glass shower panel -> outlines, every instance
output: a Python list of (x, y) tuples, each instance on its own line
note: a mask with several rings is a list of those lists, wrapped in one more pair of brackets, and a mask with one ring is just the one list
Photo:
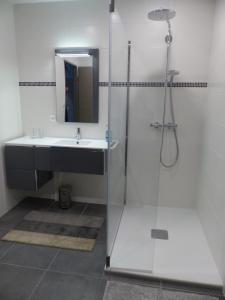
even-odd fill
[(109, 100), (109, 118), (108, 122), (109, 134), (109, 140), (115, 142), (112, 147), (109, 142), (108, 169), (108, 223), (107, 246), (107, 256), (111, 255), (113, 246), (119, 226), (124, 205), (125, 189), (125, 153), (126, 131), (126, 87), (121, 87), (119, 84), (115, 85), (116, 82), (125, 82), (127, 74), (127, 41), (122, 28), (122, 24), (117, 22), (117, 17), (116, 13), (111, 13), (110, 16), (110, 65)]
[[(163, 107), (163, 99), (164, 91), (161, 84), (156, 84), (163, 75), (164, 61), (158, 59), (163, 50), (155, 45), (143, 43), (139, 34), (145, 32), (148, 40), (148, 25), (147, 14), (149, 8), (145, 1), (115, 0), (115, 12), (111, 14), (110, 49), (110, 80), (111, 84), (109, 90), (109, 127), (113, 139), (119, 142), (117, 147), (109, 149), (108, 180), (108, 256), (110, 256), (110, 267), (114, 269), (144, 274), (153, 272), (155, 240), (152, 236), (152, 229), (156, 229), (156, 222), (158, 202), (160, 160), (160, 147), (161, 133), (160, 129), (154, 129), (149, 124), (161, 121), (161, 111)], [(129, 98), (127, 96), (127, 87), (123, 82), (127, 82), (128, 62), (128, 41), (131, 41), (131, 48)], [(126, 117), (129, 117), (128, 130), (127, 167), (127, 176), (125, 176)]]

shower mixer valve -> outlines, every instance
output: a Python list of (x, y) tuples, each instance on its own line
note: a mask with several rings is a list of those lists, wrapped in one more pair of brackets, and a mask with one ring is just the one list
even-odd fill
[(158, 122), (154, 122), (150, 124), (150, 127), (152, 127), (156, 129), (163, 129), (161, 128), (174, 129), (178, 127), (179, 126), (175, 123), (169, 123), (163, 124)]

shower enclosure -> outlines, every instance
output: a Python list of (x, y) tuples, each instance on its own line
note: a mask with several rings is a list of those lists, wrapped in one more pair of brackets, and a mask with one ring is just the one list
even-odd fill
[[(148, 0), (133, 1), (127, 0), (110, 1), (109, 102), (108, 194), (107, 256), (106, 265), (108, 270), (145, 276), (221, 286), (222, 283), (198, 216), (197, 206), (198, 196), (198, 181), (200, 176), (202, 147), (201, 140), (203, 132), (202, 115), (204, 110), (201, 106), (206, 95), (206, 69), (207, 57), (205, 51), (206, 47), (210, 48), (210, 42), (201, 44), (198, 36), (207, 35), (212, 25), (209, 21), (212, 13), (208, 9), (199, 23), (199, 14), (205, 10), (205, 1), (197, 0), (196, 8), (192, 2), (176, 0), (172, 1)], [(196, 26), (200, 29), (195, 32)], [(191, 32), (197, 35), (192, 37)]]

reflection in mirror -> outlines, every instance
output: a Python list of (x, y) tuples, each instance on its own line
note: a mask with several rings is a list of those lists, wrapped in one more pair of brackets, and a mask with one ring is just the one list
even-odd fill
[(65, 49), (57, 49), (55, 58), (56, 70), (56, 79), (57, 101), (57, 121), (62, 122), (73, 122), (94, 123), (98, 122), (98, 69), (99, 62), (98, 59), (98, 49), (76, 48), (69, 48)]

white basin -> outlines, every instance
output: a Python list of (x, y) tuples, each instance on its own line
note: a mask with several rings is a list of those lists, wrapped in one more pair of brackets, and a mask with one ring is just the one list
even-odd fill
[(76, 147), (83, 146), (88, 146), (91, 142), (92, 141), (86, 140), (79, 140), (79, 141), (75, 139), (74, 140), (72, 139), (63, 139), (58, 141), (57, 142), (53, 144), (55, 145), (62, 146), (72, 146)]
[[(82, 139), (78, 141), (74, 138), (52, 137), (46, 137), (35, 139), (32, 138), (28, 136), (25, 136), (6, 142), (7, 145), (12, 145), (25, 146), (29, 145), (39, 147), (51, 147), (56, 146), (61, 147), (82, 148), (90, 149), (103, 150), (107, 150), (108, 148), (108, 143), (103, 139)], [(118, 144), (117, 140), (111, 145), (111, 149), (115, 148)]]

